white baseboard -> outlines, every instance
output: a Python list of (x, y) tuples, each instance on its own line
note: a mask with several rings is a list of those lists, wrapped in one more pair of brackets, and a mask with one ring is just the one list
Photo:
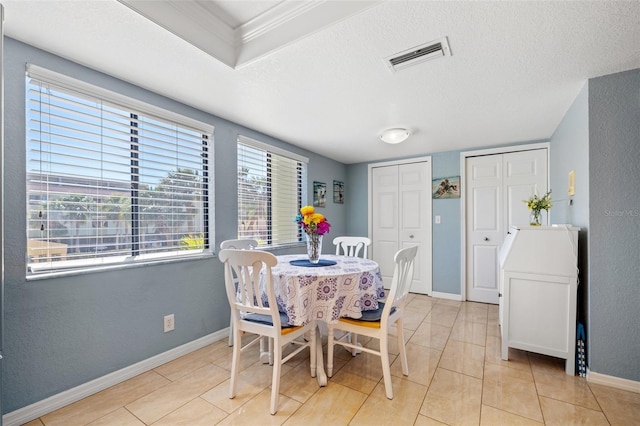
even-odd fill
[(603, 385), (619, 389), (633, 392), (640, 393), (640, 382), (608, 375), (592, 372), (589, 370), (587, 370), (587, 381), (594, 384)]
[(16, 426), (21, 425), (72, 403), (148, 371), (168, 362), (222, 339), (229, 335), (229, 327), (167, 351), (119, 370), (93, 380), (45, 399), (6, 414), (2, 416), (2, 425), (7, 426)]
[(446, 299), (460, 301), (462, 301), (462, 296), (458, 294), (454, 294), (442, 292), (438, 292), (434, 291), (432, 293), (432, 297)]

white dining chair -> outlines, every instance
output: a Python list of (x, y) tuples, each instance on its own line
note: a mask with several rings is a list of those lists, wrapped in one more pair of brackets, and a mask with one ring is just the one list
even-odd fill
[(220, 250), (228, 249), (247, 250), (255, 249), (258, 245), (258, 241), (251, 239), (230, 239), (220, 242)]
[[(333, 243), (336, 247), (336, 255), (343, 255), (347, 256), (367, 258), (368, 248), (371, 244), (371, 240), (366, 237), (344, 236), (341, 236), (334, 238)], [(362, 256), (358, 255), (362, 249)]]
[[(372, 242), (368, 237), (345, 236), (340, 236), (333, 239), (333, 243), (336, 248), (336, 255), (343, 255), (353, 257), (359, 257), (360, 252), (362, 251), (362, 258), (367, 258), (368, 248)], [(359, 347), (357, 340), (357, 335), (349, 334), (349, 342)], [(358, 349), (351, 349), (352, 356), (355, 356), (361, 351)]]
[(356, 319), (341, 317), (337, 323), (328, 323), (328, 348), (327, 373), (330, 378), (333, 372), (333, 361), (334, 345), (338, 344), (348, 348), (356, 348), (354, 344), (347, 341), (347, 335), (343, 336), (338, 339), (334, 339), (335, 330), (340, 330), (379, 339), (379, 350), (363, 347), (357, 349), (380, 356), (387, 399), (393, 399), (393, 392), (391, 379), (388, 346), (388, 327), (395, 323), (397, 331), (397, 340), (400, 352), (402, 371), (405, 376), (409, 375), (403, 329), (403, 319), (406, 300), (413, 277), (414, 263), (417, 251), (417, 245), (399, 250), (394, 256), (395, 268), (390, 290), (385, 303), (380, 301), (377, 311), (362, 311), (362, 318)]
[[(231, 239), (220, 242), (220, 250), (228, 249), (249, 250), (253, 249), (258, 246), (258, 241), (251, 239)], [(228, 346), (233, 346), (234, 343), (233, 338), (233, 322), (230, 316)]]
[[(314, 320), (303, 326), (289, 326), (286, 313), (279, 312), (275, 294), (271, 268), (277, 264), (277, 259), (273, 254), (258, 250), (240, 250), (226, 249), (219, 253), (220, 260), (224, 262), (226, 290), (232, 312), (234, 342), (229, 395), (230, 399), (236, 397), (240, 364), (240, 353), (265, 337), (273, 340), (273, 351), (274, 357), (271, 390), (270, 414), (275, 414), (278, 410), (278, 403), (281, 368), (284, 363), (308, 347), (310, 351), (310, 369), (312, 378), (316, 376), (316, 325)], [(242, 347), (241, 332), (255, 333), (259, 336)], [(283, 349), (291, 343), (299, 346), (285, 356)], [(310, 337), (305, 340), (305, 332)], [(262, 280), (265, 286), (260, 286)]]

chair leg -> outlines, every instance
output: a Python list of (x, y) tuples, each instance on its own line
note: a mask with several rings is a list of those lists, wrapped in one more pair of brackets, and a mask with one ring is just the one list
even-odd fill
[[(277, 413), (278, 409), (279, 390), (280, 382), (280, 378), (282, 363), (282, 348), (279, 344), (274, 346), (274, 359), (272, 379), (272, 386), (270, 409), (270, 413), (273, 415)], [(271, 337), (269, 340), (272, 341)]]
[(334, 346), (334, 330), (332, 326), (328, 326), (328, 337), (327, 360), (327, 376), (332, 378), (333, 368)]
[(238, 343), (233, 346), (232, 359), (231, 372), (229, 394), (229, 398), (234, 398), (237, 393), (237, 388), (238, 376), (240, 365), (241, 342), (240, 337), (240, 333), (234, 330), (234, 341)]
[(388, 348), (388, 340), (387, 336), (382, 336), (380, 339), (380, 354), (384, 380), (386, 395), (388, 399), (393, 399), (393, 392), (391, 379), (390, 368), (390, 364)]
[(230, 347), (234, 345), (233, 330), (233, 324), (232, 315), (230, 318), (229, 332), (229, 336), (228, 345)]
[(399, 319), (396, 324), (397, 326), (397, 335), (398, 343), (400, 354), (399, 354), (401, 362), (402, 369), (403, 375), (408, 376), (409, 374), (408, 368), (408, 364), (405, 344), (404, 337), (403, 325), (401, 319)]

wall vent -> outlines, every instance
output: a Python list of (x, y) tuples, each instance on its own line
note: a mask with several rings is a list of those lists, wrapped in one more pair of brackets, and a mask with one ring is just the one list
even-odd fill
[(417, 46), (395, 54), (389, 57), (385, 58), (385, 61), (392, 71), (396, 71), (428, 60), (440, 58), (447, 56), (452, 56), (448, 42), (447, 37), (443, 37), (443, 38)]

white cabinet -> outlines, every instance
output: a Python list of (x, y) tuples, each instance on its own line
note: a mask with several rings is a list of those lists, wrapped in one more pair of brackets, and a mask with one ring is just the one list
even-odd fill
[(502, 360), (508, 360), (508, 348), (510, 347), (566, 359), (566, 374), (574, 375), (575, 369), (576, 315), (577, 291), (577, 256), (578, 228), (562, 225), (532, 227), (512, 227), (499, 252), (500, 268), (500, 293), (499, 320), (501, 325), (502, 347)]

